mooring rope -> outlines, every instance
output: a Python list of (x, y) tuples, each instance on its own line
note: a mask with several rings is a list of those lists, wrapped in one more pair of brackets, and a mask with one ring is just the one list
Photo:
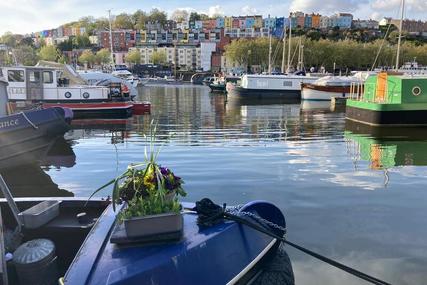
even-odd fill
[(38, 129), (38, 125), (37, 127), (26, 115), (25, 112), (20, 112), (21, 115), (22, 113), (22, 115), (27, 121), (34, 129)]
[[(196, 207), (190, 210), (197, 211), (198, 217), (197, 221), (198, 225), (208, 227), (221, 222), (225, 219), (232, 220), (238, 223), (243, 224), (272, 237), (301, 251), (318, 259), (342, 270), (348, 273), (360, 278), (373, 284), (382, 285), (391, 285), (391, 284), (362, 272), (315, 252), (301, 246), (288, 240), (283, 236), (279, 236), (261, 225), (253, 222), (236, 214), (226, 211), (226, 206), (224, 203), (223, 207), (213, 203), (209, 198), (205, 198), (200, 201), (196, 202)], [(277, 229), (281, 227), (277, 225)], [(260, 218), (261, 222), (264, 219)]]

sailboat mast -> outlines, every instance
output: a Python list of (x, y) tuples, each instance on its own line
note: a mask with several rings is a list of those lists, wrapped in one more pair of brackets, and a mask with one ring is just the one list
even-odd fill
[(268, 66), (268, 74), (271, 74), (271, 69), (272, 69), (271, 65), (271, 61), (272, 47), (272, 43), (271, 28), (269, 30), (269, 49)]
[(111, 10), (108, 10), (109, 18), (108, 17), (109, 23), (109, 39), (110, 43), (111, 57), (111, 64), (114, 64), (113, 46), (112, 37), (112, 32), (111, 15)]
[(400, 47), (401, 43), (402, 29), (403, 24), (404, 10), (404, 4), (405, 4), (404, 0), (402, 0), (401, 3), (401, 16), (399, 26), (399, 32), (397, 48), (396, 63), (395, 68), (396, 72), (399, 68)]
[(284, 27), (283, 38), (283, 43), (282, 54), (282, 58), (281, 73), (285, 73), (285, 59), (286, 43), (286, 27)]
[(288, 49), (287, 66), (287, 72), (288, 74), (290, 70), (290, 66), (291, 50), (291, 45), (292, 29), (292, 19), (293, 18), (289, 17), (289, 32)]

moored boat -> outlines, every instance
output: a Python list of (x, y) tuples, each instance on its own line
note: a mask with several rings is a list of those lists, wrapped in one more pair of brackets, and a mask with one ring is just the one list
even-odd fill
[(149, 111), (149, 103), (131, 101), (131, 97), (127, 86), (118, 82), (112, 82), (108, 83), (108, 87), (100, 86), (78, 85), (68, 85), (68, 79), (60, 77), (57, 69), (37, 66), (39, 67), (8, 67), (2, 68), (2, 72), (9, 84), (8, 88), (8, 98), (18, 106), (26, 106), (40, 103), (45, 107), (65, 107), (73, 110), (77, 118), (87, 117), (85, 118), (126, 117), (131, 116), (133, 111), (139, 114)]
[(352, 84), (363, 83), (369, 75), (375, 74), (370, 72), (360, 72), (352, 76), (328, 76), (322, 77), (315, 81), (311, 83), (301, 83), (301, 99), (305, 100), (330, 101), (332, 97), (348, 98), (350, 93)]
[(101, 102), (97, 103), (42, 103), (43, 108), (60, 107), (65, 107), (70, 109), (73, 111), (75, 118), (79, 119), (82, 118), (126, 118), (132, 116), (133, 112), (133, 104), (129, 102)]
[[(402, 75), (402, 74), (390, 72), (382, 72), (375, 76), (370, 76), (364, 84), (363, 93), (359, 95), (356, 91), (347, 101), (346, 112), (346, 119), (370, 125), (379, 126), (397, 127), (402, 126), (427, 126), (427, 77)], [(361, 89), (356, 87), (354, 90)]]
[[(46, 274), (56, 272), (51, 268), (41, 268), (32, 276), (17, 275), (21, 284), (32, 278), (36, 280), (42, 276), (47, 280), (55, 281), (61, 275), (60, 284), (244, 284), (256, 278), (263, 268), (274, 256), (278, 249), (279, 241), (267, 235), (246, 226), (231, 221), (221, 222), (206, 228), (197, 226), (197, 214), (193, 212), (184, 212), (184, 225), (183, 236), (180, 240), (171, 242), (135, 242), (124, 245), (119, 245), (112, 242), (112, 232), (116, 224), (116, 215), (109, 201), (71, 198), (51, 198), (47, 199), (28, 198), (24, 199), (15, 199), (19, 209), (25, 210), (46, 200), (51, 204), (59, 203), (57, 214), (36, 229), (25, 228), (23, 242), (32, 242), (47, 239), (53, 242), (55, 250), (49, 257), (56, 261), (49, 266), (56, 266), (60, 273), (54, 276)], [(285, 221), (281, 211), (269, 202), (255, 201), (244, 205), (239, 211), (244, 218), (251, 220), (250, 212), (284, 227)], [(4, 200), (0, 200), (0, 205), (4, 218), (4, 228), (10, 233), (16, 224), (12, 212)], [(283, 236), (280, 230), (272, 228), (262, 222), (258, 221), (263, 227)], [(287, 263), (289, 284), (293, 284), (291, 264)], [(193, 208), (193, 203), (183, 203), (184, 208)], [(12, 250), (10, 243), (5, 247)], [(233, 247), (224, 246), (233, 243)], [(17, 270), (21, 270), (18, 265)]]
[(281, 98), (285, 97), (289, 99), (299, 100), (301, 97), (301, 83), (311, 83), (318, 79), (318, 77), (313, 77), (302, 75), (243, 75), (240, 84), (227, 84), (227, 91), (230, 95), (238, 97), (267, 98)]
[(217, 77), (213, 82), (208, 85), (211, 90), (211, 92), (222, 92), (222, 93), (226, 92), (226, 86), (229, 82), (233, 84), (236, 84), (240, 79), (240, 77), (232, 76), (228, 76), (224, 77)]
[(69, 124), (73, 118), (73, 114), (69, 109), (59, 108), (52, 108), (37, 110), (31, 110), (9, 115), (7, 113), (7, 101), (6, 88), (7, 82), (0, 80), (0, 159), (3, 164), (8, 160), (12, 161), (24, 154), (36, 152), (47, 147), (51, 143), (51, 139), (62, 135), (70, 128)]

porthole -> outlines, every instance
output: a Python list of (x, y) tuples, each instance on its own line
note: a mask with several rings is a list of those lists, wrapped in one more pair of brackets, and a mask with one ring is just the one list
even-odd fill
[(412, 94), (415, 96), (419, 96), (421, 93), (421, 88), (418, 86), (414, 86), (412, 89)]
[(90, 96), (91, 95), (87, 92), (85, 92), (82, 94), (83, 98), (88, 99)]
[(65, 92), (64, 96), (67, 98), (71, 98), (72, 94), (69, 92)]

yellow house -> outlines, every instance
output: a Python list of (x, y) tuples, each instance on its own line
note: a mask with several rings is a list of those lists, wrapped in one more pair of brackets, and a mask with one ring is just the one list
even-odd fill
[(224, 27), (227, 28), (232, 28), (232, 26), (233, 18), (231, 17), (225, 17), (224, 20)]
[(140, 30), (141, 39), (140, 40), (141, 43), (145, 43), (146, 41), (146, 30)]
[(187, 29), (186, 28), (183, 32), (183, 38), (181, 42), (184, 43), (188, 43), (189, 41), (189, 30)]
[(262, 16), (258, 15), (257, 15), (253, 17), (256, 19), (255, 20), (254, 24), (254, 28), (262, 28), (263, 26), (263, 21)]

